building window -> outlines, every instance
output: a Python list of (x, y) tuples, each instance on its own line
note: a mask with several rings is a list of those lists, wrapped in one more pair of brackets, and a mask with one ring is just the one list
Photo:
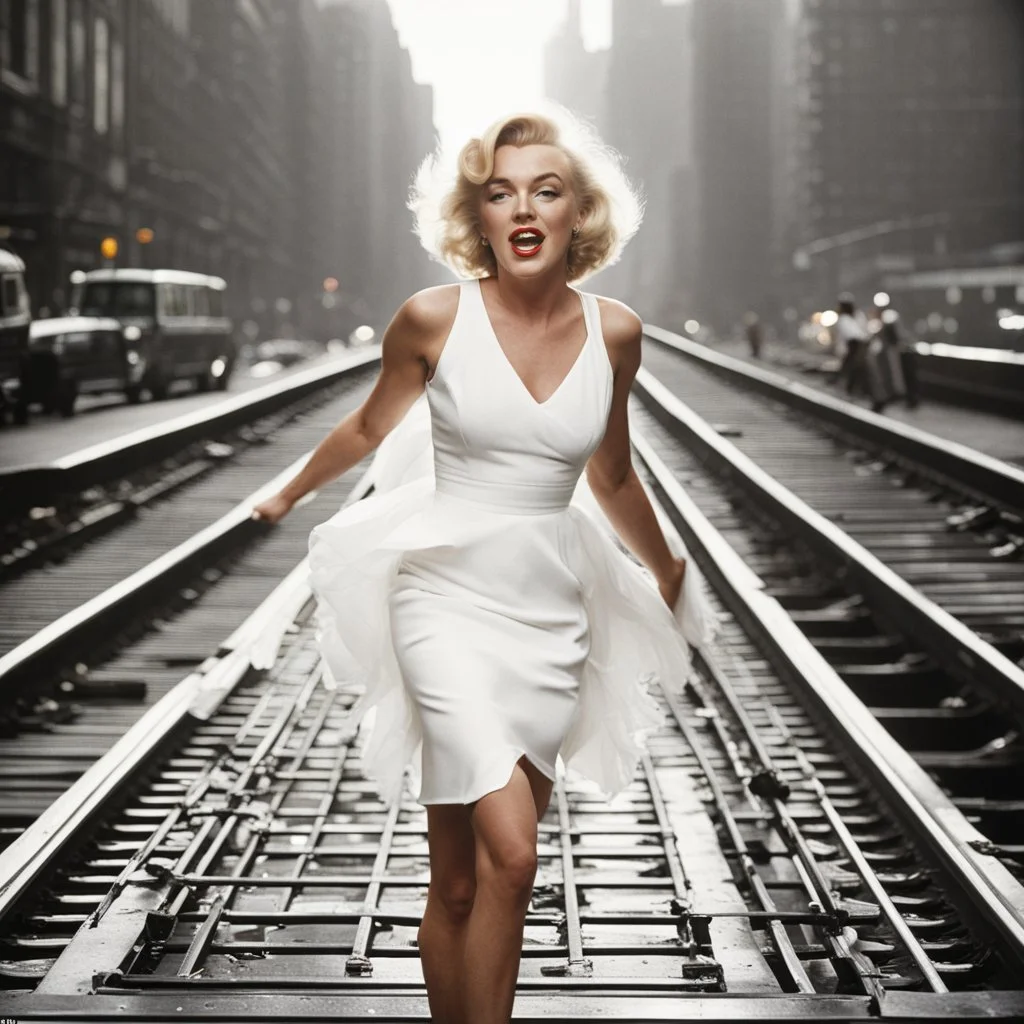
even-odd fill
[(107, 21), (99, 16), (95, 21), (94, 34), (93, 119), (95, 131), (99, 134), (106, 134), (109, 128), (110, 93), (109, 38)]
[(5, 9), (0, 8), (0, 13), (5, 13), (7, 18), (0, 20), (0, 65), (6, 75), (15, 75), (19, 85), (37, 85), (39, 76), (39, 54), (40, 0), (8, 0)]
[(188, 0), (153, 0), (157, 12), (178, 35), (184, 37), (188, 36), (189, 22), (189, 5)]
[(125, 120), (125, 74), (124, 47), (120, 40), (114, 39), (111, 44), (110, 54), (111, 92), (110, 100), (111, 104), (110, 110), (111, 124), (115, 138), (119, 140), (123, 137), (123, 132)]
[(86, 102), (86, 29), (83, 5), (83, 0), (69, 0), (70, 6), (70, 58), (69, 98), (73, 105), (83, 107)]
[(65, 106), (67, 99), (67, 0), (51, 0), (51, 98), (54, 105)]

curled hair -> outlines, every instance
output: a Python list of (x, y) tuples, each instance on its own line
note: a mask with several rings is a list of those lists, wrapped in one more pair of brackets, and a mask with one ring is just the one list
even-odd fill
[(415, 231), (427, 253), (462, 277), (496, 276), (497, 264), (492, 250), (482, 243), (478, 209), (483, 187), (492, 175), (498, 146), (544, 144), (558, 146), (567, 156), (572, 172), (572, 189), (582, 213), (580, 229), (568, 248), (567, 280), (577, 282), (617, 262), (626, 243), (636, 233), (643, 215), (643, 198), (622, 172), (620, 155), (600, 140), (593, 128), (562, 107), (548, 103), (545, 113), (521, 113), (498, 119), (479, 137), (471, 138), (459, 151), (454, 168), (440, 145), (420, 163), (407, 204), (415, 216)]

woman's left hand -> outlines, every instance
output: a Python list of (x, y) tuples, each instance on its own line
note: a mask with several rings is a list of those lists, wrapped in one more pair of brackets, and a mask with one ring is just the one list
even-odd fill
[(662, 597), (670, 608), (674, 610), (683, 586), (687, 564), (686, 559), (674, 558), (672, 574), (658, 581), (659, 590)]

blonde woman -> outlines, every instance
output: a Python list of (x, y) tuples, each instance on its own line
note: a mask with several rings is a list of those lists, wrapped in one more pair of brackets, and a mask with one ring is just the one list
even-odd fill
[[(614, 157), (583, 125), (563, 113), (508, 116), (462, 147), (454, 180), (443, 182), (441, 158), (424, 161), (411, 200), (423, 244), (464, 280), (418, 292), (401, 306), (383, 336), (381, 372), (367, 400), (324, 439), (300, 474), (253, 515), (277, 522), (299, 498), (347, 470), (376, 448), (426, 391), (434, 473), (417, 475), (343, 510), (313, 531), (310, 544), (312, 579), (319, 601), (319, 639), (325, 664), (338, 681), (356, 679), (363, 690), (351, 713), (354, 722), (374, 707), (373, 729), (363, 748), (363, 766), (387, 800), (400, 798), (407, 765), (418, 800), (427, 809), (430, 881), (418, 942), (433, 1020), (441, 1024), (494, 1024), (510, 1020), (528, 908), (537, 866), (537, 826), (551, 798), (558, 757), (610, 796), (630, 784), (646, 731), (659, 725), (660, 713), (644, 684), (652, 674), (681, 687), (690, 668), (681, 620), (683, 582), (691, 614), (699, 599), (692, 570), (671, 551), (631, 462), (626, 400), (641, 357), (641, 319), (623, 303), (579, 291), (573, 284), (615, 261), (640, 222), (640, 204)], [(584, 508), (589, 498), (648, 572), (633, 563)]]

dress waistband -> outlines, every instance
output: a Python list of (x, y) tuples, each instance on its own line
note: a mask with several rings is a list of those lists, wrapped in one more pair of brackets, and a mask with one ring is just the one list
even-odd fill
[(521, 481), (514, 483), (501, 483), (490, 481), (460, 479), (435, 472), (436, 493), (447, 495), (494, 512), (521, 515), (541, 515), (565, 511), (569, 505), (575, 489), (575, 481), (572, 486), (539, 484), (535, 481)]

